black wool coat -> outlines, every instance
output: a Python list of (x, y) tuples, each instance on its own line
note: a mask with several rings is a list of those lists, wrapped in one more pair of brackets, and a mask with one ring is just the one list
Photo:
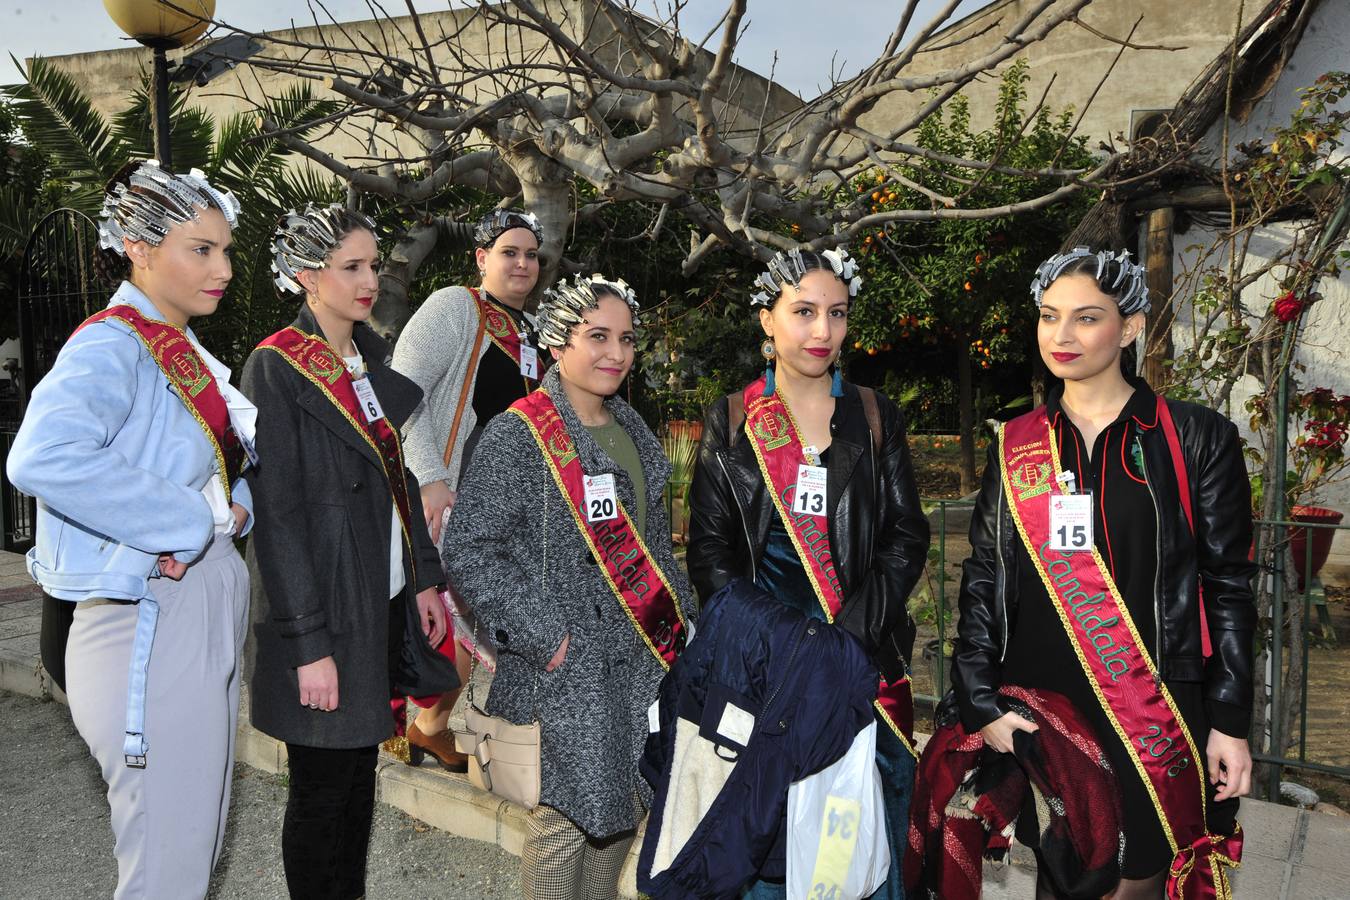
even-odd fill
[[(390, 669), (405, 636), (405, 604), (415, 602), (416, 592), (444, 582), (439, 558), (426, 530), (417, 480), (404, 468), (411, 509), (412, 558), (404, 552), (405, 588), (399, 597), (389, 599), (392, 495), (380, 459), (334, 403), (276, 351), (255, 348), (242, 371), (242, 391), (258, 407), (257, 448), (260, 463), (248, 475), (253, 495), (255, 522), (247, 553), (253, 588), (253, 625), (248, 659), (252, 723), (261, 731), (286, 742), (332, 749), (368, 747), (393, 734)], [(422, 392), (412, 381), (388, 367), (390, 348), (370, 327), (358, 323), (353, 338), (389, 424), (399, 428), (422, 400)], [(332, 655), (338, 668), (339, 707), (331, 712), (311, 710), (299, 703), (297, 667)], [(292, 325), (308, 335), (321, 333), (312, 315), (304, 308)]]

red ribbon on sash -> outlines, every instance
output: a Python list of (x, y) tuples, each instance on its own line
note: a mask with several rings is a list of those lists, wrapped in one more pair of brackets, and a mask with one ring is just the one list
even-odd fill
[(1016, 526), (1098, 699), (1146, 786), (1174, 856), (1168, 887), (1169, 899), (1231, 897), (1226, 869), (1240, 864), (1242, 838), (1209, 834), (1206, 821), (1204, 759), (1151, 659), (1117, 586), (1097, 550), (1068, 553), (1050, 550), (1050, 497), (1061, 469), (1052, 428), (1043, 407), (1007, 423), (998, 435), (1003, 485)]
[(655, 563), (622, 503), (618, 503), (617, 519), (591, 523), (584, 517), (584, 473), (573, 443), (552, 399), (545, 390), (538, 390), (512, 404), (507, 411), (518, 416), (529, 428), (558, 488), (567, 502), (578, 528), (619, 603), (662, 667), (668, 669), (683, 650), (687, 639), (687, 627), (679, 601), (666, 576)]
[(143, 344), (212, 445), (228, 503), (231, 497), (231, 485), (243, 472), (246, 456), (242, 443), (231, 425), (228, 405), (207, 365), (182, 329), (168, 322), (148, 318), (131, 305), (117, 305), (105, 309), (91, 316), (75, 329), (75, 334), (90, 324), (112, 319), (128, 325)]
[[(827, 516), (792, 512), (798, 468), (806, 459), (795, 418), (779, 394), (764, 396), (765, 379), (761, 377), (744, 389), (745, 429), (775, 507), (786, 529), (828, 621), (833, 623), (844, 604), (843, 591), (829, 543), (829, 524)], [(894, 683), (881, 679), (874, 705), (886, 723), (913, 754), (913, 704), (911, 683), (907, 676)]]
[[(522, 345), (520, 333), (513, 318), (478, 290), (473, 288), (468, 288), (478, 306), (480, 316), (483, 320), (485, 333), (496, 346), (519, 365), (521, 361), (521, 349)], [(526, 378), (527, 383), (532, 379)]]
[(257, 347), (278, 353), (333, 403), (379, 458), (398, 513), (410, 564), (415, 567), (410, 528), (411, 511), (401, 442), (397, 432), (383, 416), (373, 422), (366, 422), (349, 371), (339, 354), (321, 337), (305, 334), (291, 325), (263, 340)]

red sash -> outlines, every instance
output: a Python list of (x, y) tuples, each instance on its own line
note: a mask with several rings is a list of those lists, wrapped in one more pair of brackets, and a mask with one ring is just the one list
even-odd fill
[(1098, 551), (1066, 553), (1050, 550), (1049, 498), (1061, 468), (1052, 428), (1043, 407), (1007, 423), (998, 436), (1003, 485), (1016, 526), (1082, 666), (1120, 741), (1130, 750), (1132, 760), (1148, 790), (1174, 856), (1168, 884), (1168, 898), (1230, 898), (1227, 869), (1239, 866), (1242, 844), (1240, 827), (1231, 837), (1209, 833), (1205, 817), (1205, 761), (1149, 655), (1117, 587)]
[[(768, 397), (763, 396), (765, 380), (762, 376), (744, 390), (743, 401), (746, 415), (745, 429), (776, 509), (785, 526), (804, 569), (829, 622), (833, 623), (844, 604), (843, 592), (829, 543), (829, 525), (827, 516), (791, 512), (796, 485), (797, 467), (806, 461), (796, 422), (789, 408), (778, 393)], [(880, 681), (875, 707), (886, 723), (910, 752), (916, 754), (913, 747), (913, 703), (910, 679), (906, 676), (895, 683)]]
[(410, 565), (415, 566), (410, 528), (411, 510), (406, 478), (404, 458), (397, 430), (384, 417), (366, 424), (351, 377), (342, 358), (323, 338), (305, 334), (291, 325), (263, 340), (257, 347), (277, 352), (332, 402), (380, 459), (399, 517)]
[(622, 504), (618, 504), (618, 519), (590, 524), (582, 514), (584, 500), (583, 471), (572, 441), (547, 391), (538, 390), (512, 404), (508, 411), (520, 417), (529, 428), (558, 488), (567, 502), (577, 526), (619, 603), (642, 638), (664, 668), (668, 669), (685, 647), (687, 628), (679, 601), (667, 578), (654, 561)]
[(246, 458), (243, 446), (231, 425), (228, 406), (210, 370), (182, 329), (170, 323), (146, 317), (131, 305), (116, 305), (92, 315), (76, 328), (74, 333), (93, 323), (113, 319), (128, 325), (143, 344), (205, 434), (214, 449), (228, 504), (231, 500), (231, 484), (242, 474)]
[(519, 368), (521, 360), (521, 340), (519, 331), (513, 318), (475, 288), (468, 288), (477, 304), (486, 334), (496, 346), (514, 360)]

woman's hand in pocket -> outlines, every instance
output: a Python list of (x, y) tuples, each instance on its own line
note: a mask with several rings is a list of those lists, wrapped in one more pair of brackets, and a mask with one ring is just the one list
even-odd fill
[(546, 666), (545, 671), (550, 673), (557, 669), (565, 661), (570, 643), (570, 632), (564, 638), (552, 658)]

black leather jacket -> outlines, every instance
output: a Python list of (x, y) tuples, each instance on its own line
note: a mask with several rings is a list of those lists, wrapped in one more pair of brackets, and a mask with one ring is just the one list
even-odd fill
[[(929, 527), (920, 507), (901, 411), (888, 398), (876, 395), (883, 442), (875, 448), (857, 387), (845, 383), (845, 396), (838, 402), (831, 422), (832, 442), (827, 463), (827, 497), (830, 545), (846, 599), (837, 623), (859, 639), (871, 659), (888, 682), (904, 676), (914, 639), (914, 624), (906, 609), (907, 599), (923, 569), (929, 543)], [(692, 582), (702, 603), (734, 577), (754, 578), (756, 566), (765, 551), (770, 524), (776, 513), (749, 441), (742, 432), (733, 447), (728, 440), (728, 405), (725, 397), (708, 408), (690, 493), (691, 514), (687, 562)]]
[[(1164, 681), (1204, 682), (1204, 697), (1250, 712), (1252, 701), (1253, 642), (1256, 616), (1250, 582), (1257, 568), (1248, 559), (1252, 530), (1249, 483), (1235, 426), (1219, 413), (1188, 402), (1168, 401), (1186, 460), (1195, 520), (1194, 537), (1184, 513), (1170, 453), (1162, 427), (1139, 433), (1158, 517), (1159, 561), (1155, 588), (1156, 662)], [(960, 617), (952, 667), (952, 681), (963, 724), (972, 731), (1001, 716), (995, 694), (1002, 682), (1001, 665), (1018, 612), (1016, 534), (1001, 481), (996, 442), (992, 443), (970, 529), (971, 555), (965, 563), (960, 596)], [(1213, 655), (1206, 661), (1202, 654), (1197, 586), (1201, 577)]]

